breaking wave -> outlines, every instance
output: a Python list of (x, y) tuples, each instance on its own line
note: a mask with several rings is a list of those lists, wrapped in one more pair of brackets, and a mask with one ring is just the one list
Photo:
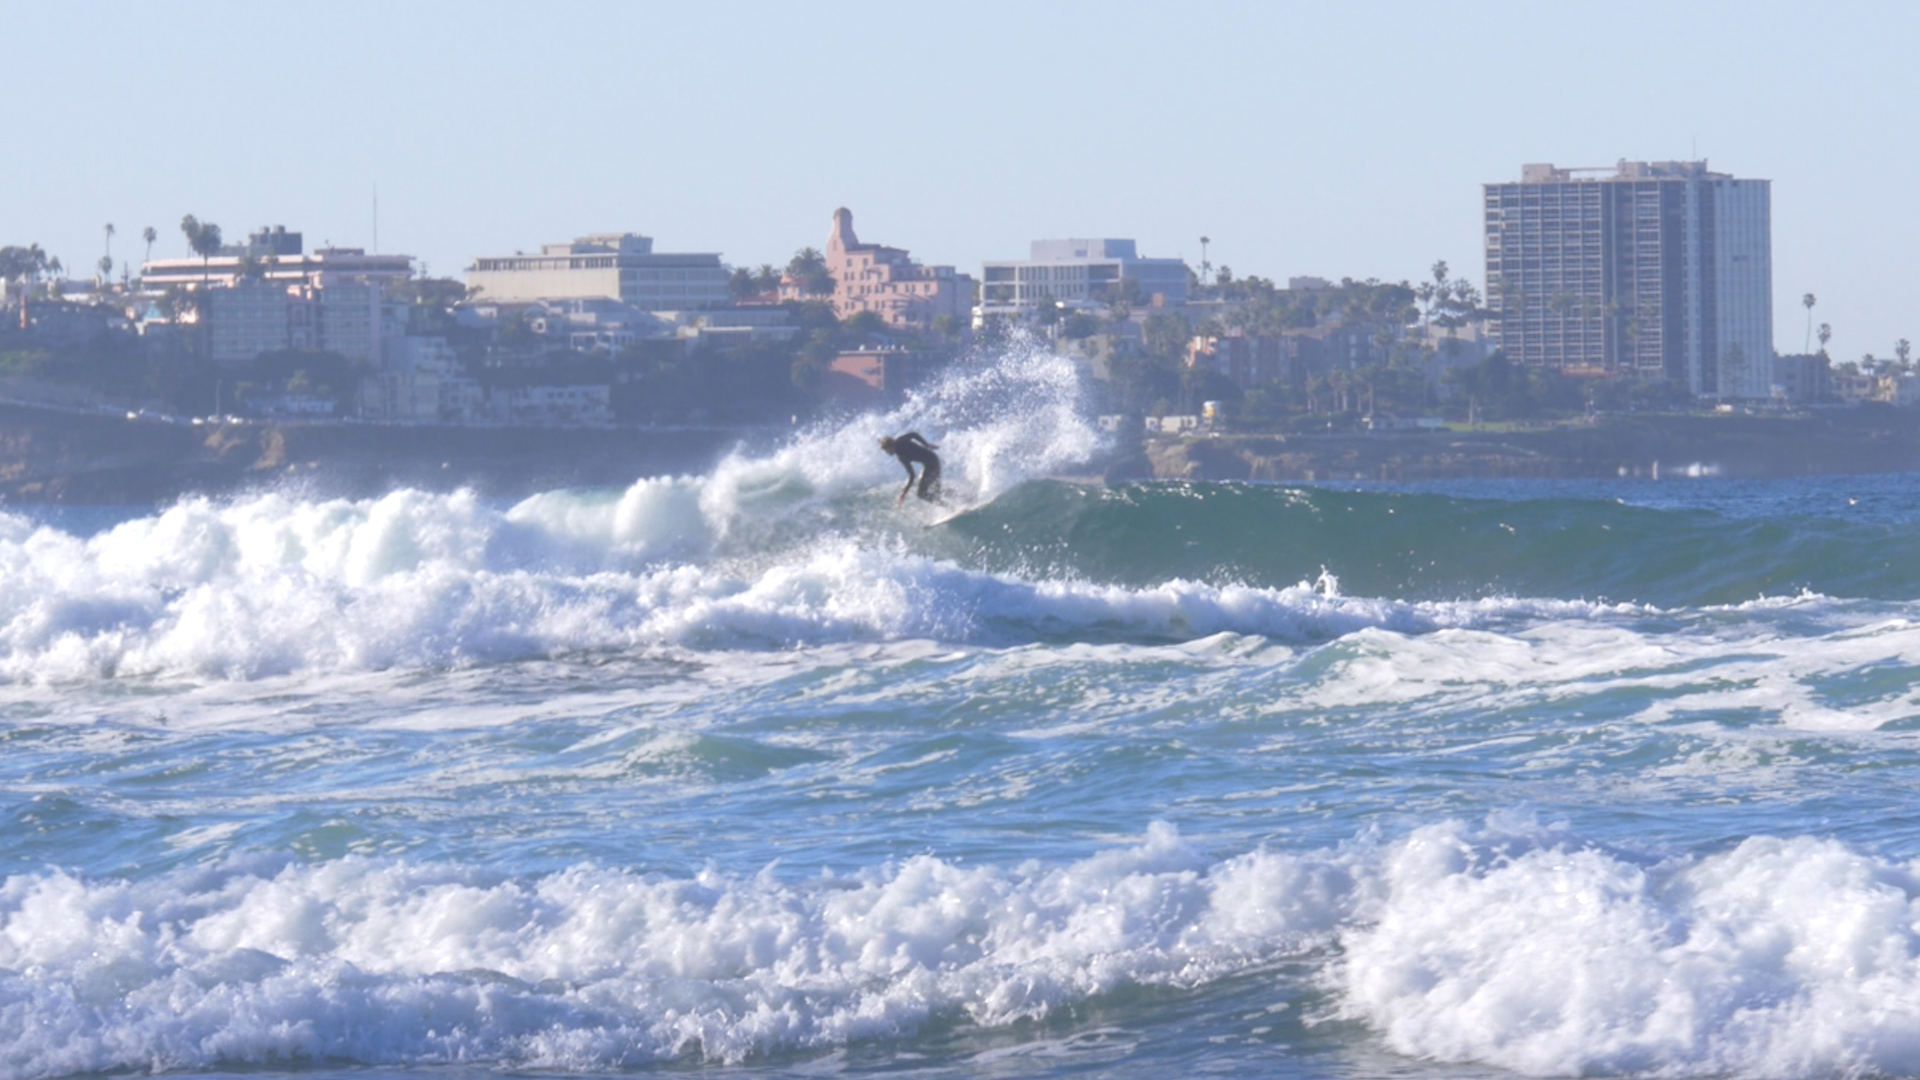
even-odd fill
[(378, 1064), (493, 1063), (522, 1068), (605, 1069), (668, 1059), (725, 1061), (911, 1036), (933, 1025), (1008, 1026), (1131, 986), (1195, 987), (1293, 958), (1319, 967), (1322, 999), (1305, 1002), (1307, 1023), (1339, 1018), (1366, 1023), (1403, 1054), (1545, 1075), (1626, 1074), (1811, 1076), (1920, 1069), (1920, 875), (1829, 839), (1755, 837), (1721, 853), (1661, 859), (1586, 844), (1560, 830), (1497, 821), (1475, 828), (1453, 820), (1420, 829), (1396, 841), (1295, 854), (1264, 849), (1211, 861), (1161, 824), (1138, 843), (1064, 865), (966, 866), (925, 855), (850, 875), (661, 878), (584, 865), (527, 880), (459, 868), (351, 858), (316, 866), (253, 858), (133, 882), (85, 881), (60, 873), (13, 876), (0, 885), (0, 1078), (329, 1059)]

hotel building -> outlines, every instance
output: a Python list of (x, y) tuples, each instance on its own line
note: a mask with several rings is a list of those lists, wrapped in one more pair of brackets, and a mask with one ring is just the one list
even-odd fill
[[(907, 250), (858, 241), (850, 209), (836, 209), (823, 261), (835, 285), (831, 300), (837, 318), (846, 319), (867, 310), (877, 314), (888, 327), (927, 329), (941, 316), (950, 316), (965, 323), (973, 302), (974, 280), (951, 266), (927, 266), (912, 260)], [(808, 300), (802, 283), (784, 276), (779, 292), (782, 300)]]
[(1709, 172), (1706, 162), (1621, 162), (1609, 169), (1559, 168), (1549, 164), (1526, 164), (1519, 183), (1484, 184), (1487, 298), (1498, 343), (1512, 361), (1555, 368), (1574, 374), (1626, 374), (1676, 381), (1698, 396), (1760, 399), (1770, 396), (1773, 366), (1770, 231), (1770, 182)]

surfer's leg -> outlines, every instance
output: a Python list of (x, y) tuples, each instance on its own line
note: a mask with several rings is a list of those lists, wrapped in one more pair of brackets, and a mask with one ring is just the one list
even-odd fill
[(919, 482), (918, 495), (923, 500), (937, 503), (941, 501), (941, 489), (940, 480), (941, 470), (938, 459), (934, 458), (925, 467)]

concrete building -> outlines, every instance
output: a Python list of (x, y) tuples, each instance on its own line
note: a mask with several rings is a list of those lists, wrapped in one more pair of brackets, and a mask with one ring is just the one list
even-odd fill
[(1769, 182), (1709, 172), (1706, 162), (1621, 162), (1609, 169), (1557, 168), (1548, 164), (1526, 164), (1519, 183), (1484, 184), (1487, 296), (1499, 345), (1513, 361), (1581, 374), (1621, 374), (1673, 380), (1699, 396), (1766, 399), (1773, 382)]
[(640, 340), (667, 335), (668, 325), (659, 315), (636, 306), (605, 298), (580, 298), (544, 301), (528, 305), (524, 312), (529, 329), (550, 343), (583, 353), (610, 355), (618, 353)]
[[(831, 299), (837, 318), (846, 319), (865, 311), (875, 312), (889, 327), (929, 330), (937, 318), (947, 316), (966, 321), (973, 305), (974, 280), (949, 266), (928, 266), (912, 261), (907, 250), (860, 242), (855, 234), (851, 211), (841, 208), (835, 211), (825, 256), (826, 267), (835, 282)], [(802, 283), (783, 276), (780, 292), (781, 300), (807, 300)]]
[(362, 378), (359, 403), (361, 417), (372, 420), (416, 424), (471, 423), (484, 418), (484, 395), (478, 381), (464, 376), (458, 358), (445, 339), (436, 335), (401, 338), (392, 342), (385, 369)]
[(223, 246), (219, 253), (205, 260), (197, 258), (151, 260), (142, 265), (140, 285), (145, 292), (158, 293), (171, 289), (232, 288), (243, 281), (297, 285), (320, 285), (323, 277), (338, 281), (359, 281), (377, 284), (408, 279), (413, 274), (411, 255), (370, 255), (360, 248), (324, 247), (310, 253), (304, 253), (302, 234), (278, 226), (250, 234), (247, 243)]
[(1773, 368), (1774, 383), (1780, 395), (1790, 403), (1826, 401), (1831, 395), (1831, 364), (1826, 353), (1780, 355), (1775, 358)]
[(1189, 343), (1185, 364), (1190, 368), (1217, 371), (1242, 389), (1303, 383), (1318, 343), (1302, 334), (1249, 334), (1238, 331), (1229, 331), (1217, 336), (1196, 335)]
[(605, 426), (612, 422), (610, 385), (602, 383), (570, 384), (530, 384), (493, 385), (487, 392), (488, 407), (495, 422), (518, 426), (555, 427)]
[(205, 320), (210, 358), (219, 363), (234, 364), (248, 362), (262, 353), (288, 349), (330, 351), (377, 366), (382, 362), (386, 295), (390, 286), (413, 275), (410, 255), (367, 255), (362, 249), (329, 247), (305, 254), (301, 234), (276, 227), (251, 234), (245, 244), (229, 245), (210, 258), (152, 260), (142, 267), (142, 288), (152, 294), (174, 289), (206, 294), (199, 316)]
[(820, 389), (824, 396), (861, 407), (883, 404), (899, 400), (905, 392), (922, 382), (935, 368), (937, 360), (917, 350), (898, 346), (863, 346), (838, 353), (829, 364)]
[(289, 349), (289, 289), (286, 285), (261, 283), (209, 290), (207, 300), (208, 339), (211, 359), (218, 363), (238, 363), (250, 360), (262, 353)]
[(722, 310), (659, 312), (658, 316), (674, 336), (694, 342), (719, 343), (757, 343), (765, 341), (787, 341), (800, 334), (800, 327), (793, 324), (786, 309), (777, 306), (771, 307), (760, 306)]
[(477, 290), (479, 300), (502, 303), (599, 298), (615, 300), (645, 310), (678, 310), (720, 307), (729, 304), (728, 271), (717, 254), (655, 253), (650, 237), (628, 233), (590, 235), (569, 243), (544, 244), (540, 254), (478, 258), (466, 274), (469, 291)]
[(982, 317), (1021, 315), (1048, 298), (1066, 307), (1096, 307), (1117, 299), (1168, 306), (1186, 303), (1191, 273), (1183, 260), (1172, 258), (1140, 258), (1132, 239), (1066, 239), (1032, 241), (1028, 260), (983, 263), (981, 306)]

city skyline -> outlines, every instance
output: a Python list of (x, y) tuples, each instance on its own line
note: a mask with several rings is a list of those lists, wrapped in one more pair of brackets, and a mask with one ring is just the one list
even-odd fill
[[(1913, 96), (1900, 90), (1898, 46), (1920, 15), (1864, 5), (1809, 18), (1792, 6), (1622, 7), (1665, 19), (1659, 40), (1634, 39), (1630, 17), (1590, 26), (1521, 5), (1374, 5), (1337, 11), (1204, 3), (1173, 22), (1146, 5), (975, 6), (964, 23), (920, 10), (843, 3), (801, 12), (741, 3), (691, 11), (562, 4), (539, 18), (513, 6), (416, 6), (390, 13), (356, 2), (295, 14), (206, 1), (158, 11), (21, 6), (7, 15), (32, 107), (9, 110), (0, 128), (26, 165), (0, 176), (0, 243), (40, 243), (83, 277), (103, 252), (108, 221), (116, 263), (139, 262), (143, 226), (160, 231), (155, 257), (183, 255), (182, 214), (220, 223), (230, 237), (279, 222), (323, 243), (415, 254), (434, 275), (460, 277), (476, 258), (594, 233), (642, 232), (666, 250), (718, 251), (730, 265), (781, 264), (799, 246), (824, 247), (835, 207), (850, 206), (869, 233), (966, 272), (1024, 255), (1031, 240), (1070, 236), (1130, 236), (1147, 256), (1206, 261), (1283, 281), (1292, 275), (1421, 280), (1436, 259), (1482, 284), (1480, 185), (1515, 180), (1526, 161), (1602, 167), (1618, 160), (1708, 160), (1715, 170), (1773, 180), (1775, 345), (1797, 352), (1812, 291), (1837, 359), (1890, 355), (1895, 339), (1920, 335), (1912, 301), (1920, 280), (1899, 249), (1920, 221), (1900, 189), (1918, 151), (1891, 136), (1912, 126)], [(198, 94), (155, 94), (189, 72)]]

